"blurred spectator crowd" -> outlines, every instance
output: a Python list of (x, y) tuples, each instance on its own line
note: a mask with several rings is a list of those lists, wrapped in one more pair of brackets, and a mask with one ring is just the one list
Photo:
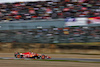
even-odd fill
[(0, 31), (0, 41), (3, 42), (16, 42), (31, 43), (63, 43), (78, 42), (100, 42), (100, 26), (95, 26), (97, 27), (74, 27), (58, 28), (53, 28), (55, 27), (51, 28), (47, 29), (48, 28), (43, 29), (43, 28), (28, 30), (21, 30), (5, 31)]
[(51, 1), (46, 1), (30, 2), (24, 2), (8, 3), (0, 3), (0, 21), (4, 21), (5, 22), (9, 21), (22, 20), (33, 20), (48, 19), (56, 19), (60, 18), (75, 17), (96, 17), (100, 16), (100, 0), (85, 0), (82, 2), (75, 2), (75, 0), (53, 0)]

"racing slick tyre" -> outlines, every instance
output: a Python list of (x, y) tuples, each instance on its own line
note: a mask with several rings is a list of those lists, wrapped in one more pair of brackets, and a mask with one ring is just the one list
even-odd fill
[(41, 58), (39, 59), (46, 59), (45, 55), (43, 55), (39, 57)]
[(18, 58), (22, 58), (24, 57), (19, 54), (18, 54), (14, 57)]

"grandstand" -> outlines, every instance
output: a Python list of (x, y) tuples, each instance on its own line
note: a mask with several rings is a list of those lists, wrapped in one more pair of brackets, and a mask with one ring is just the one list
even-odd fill
[[(22, 2), (6, 3), (1, 3), (0, 6), (0, 21), (2, 22), (17, 21), (24, 20), (22, 21), (27, 20), (34, 20), (49, 19), (47, 20), (56, 19), (62, 18), (73, 17), (99, 17), (100, 15), (100, 0), (94, 0), (88, 1), (90, 0), (85, 0), (84, 2), (80, 2), (81, 1), (83, 0), (79, 0), (80, 1), (79, 2), (74, 2), (73, 2), (75, 0), (71, 0), (73, 1), (71, 3), (69, 0), (60, 0), (62, 1), (58, 0), (48, 1), (44, 1), (40, 0), (42, 1), (32, 2)], [(27, 0), (29, 1), (31, 0)]]
[[(100, 0), (53, 0), (41, 1), (43, 0), (37, 1), (31, 1), (27, 0), (29, 1), (14, 2), (8, 3), (0, 2), (0, 41), (3, 42), (16, 42), (33, 43), (63, 43), (80, 42), (100, 42)], [(81, 20), (82, 18), (86, 18), (88, 20)], [(68, 23), (72, 25), (66, 25), (66, 23)], [(80, 21), (78, 22), (77, 18), (79, 18)], [(76, 25), (78, 23), (80, 25)], [(85, 25), (81, 24), (84, 23)], [(75, 24), (74, 23), (76, 24), (74, 25), (71, 24)], [(66, 20), (67, 18), (67, 22)], [(85, 22), (82, 22), (83, 21)], [(81, 22), (83, 23), (80, 23)]]

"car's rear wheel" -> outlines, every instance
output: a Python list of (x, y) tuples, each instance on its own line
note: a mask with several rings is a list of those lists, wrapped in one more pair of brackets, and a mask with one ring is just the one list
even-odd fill
[(23, 55), (17, 54), (14, 56), (17, 58), (23, 58)]
[(22, 55), (18, 54), (17, 53), (16, 58), (21, 58), (21, 56)]

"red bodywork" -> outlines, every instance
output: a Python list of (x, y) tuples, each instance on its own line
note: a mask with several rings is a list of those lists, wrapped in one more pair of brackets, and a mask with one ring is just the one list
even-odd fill
[(39, 54), (31, 52), (21, 53), (16, 52), (15, 55), (16, 58), (37, 58), (41, 59), (40, 58), (45, 59), (49, 59), (52, 58), (43, 54)]

